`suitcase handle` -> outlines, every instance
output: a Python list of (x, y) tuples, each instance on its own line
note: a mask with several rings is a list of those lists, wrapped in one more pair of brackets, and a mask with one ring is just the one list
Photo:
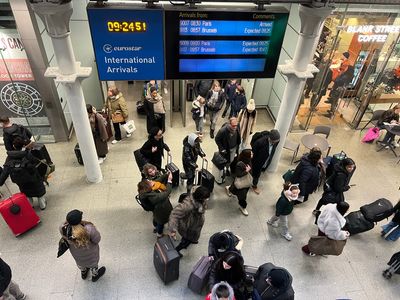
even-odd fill
[(172, 155), (168, 153), (167, 156), (167, 164), (172, 163)]
[[(202, 159), (202, 168), (201, 166), (202, 170), (204, 169), (207, 170), (208, 168), (208, 161), (204, 156)], [(204, 167), (205, 164), (205, 169)]]

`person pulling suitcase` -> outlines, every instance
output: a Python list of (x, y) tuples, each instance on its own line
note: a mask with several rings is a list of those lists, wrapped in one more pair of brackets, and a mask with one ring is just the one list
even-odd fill
[(198, 134), (194, 133), (190, 133), (189, 135), (185, 137), (183, 141), (182, 162), (187, 180), (187, 191), (189, 194), (194, 183), (196, 173), (196, 169), (198, 168), (197, 162), (198, 156), (204, 158), (206, 155), (200, 146), (201, 140)]

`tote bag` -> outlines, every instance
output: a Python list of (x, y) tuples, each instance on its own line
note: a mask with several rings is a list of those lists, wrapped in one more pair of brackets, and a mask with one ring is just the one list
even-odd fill
[(128, 121), (124, 124), (122, 125), (126, 132), (129, 134), (133, 133), (136, 129), (135, 125), (133, 120), (130, 120)]
[(247, 174), (241, 177), (236, 177), (234, 181), (234, 186), (238, 189), (249, 188), (252, 184), (253, 179), (251, 175), (248, 172)]
[(343, 250), (347, 240), (332, 240), (325, 236), (312, 236), (309, 241), (308, 244), (310, 252), (319, 255), (335, 255), (337, 256), (341, 254)]

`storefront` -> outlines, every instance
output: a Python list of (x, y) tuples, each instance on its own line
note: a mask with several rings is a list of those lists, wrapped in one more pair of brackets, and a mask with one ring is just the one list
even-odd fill
[(320, 70), (315, 77), (306, 82), (303, 96), (300, 103), (297, 115), (293, 123), (292, 130), (300, 129), (305, 130), (316, 125), (341, 125), (356, 128), (362, 127), (371, 117), (374, 110), (387, 109), (400, 102), (400, 12), (398, 8), (391, 10), (384, 6), (377, 6), (373, 9), (362, 9), (356, 6), (347, 6), (338, 9), (326, 20), (314, 55), (313, 62)]

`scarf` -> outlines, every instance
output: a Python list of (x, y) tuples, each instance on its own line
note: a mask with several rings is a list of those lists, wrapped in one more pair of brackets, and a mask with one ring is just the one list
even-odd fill
[(154, 113), (161, 114), (165, 114), (166, 112), (162, 99), (158, 94), (154, 99), (153, 97), (147, 100), (153, 104)]
[(155, 191), (164, 191), (166, 190), (166, 186), (162, 183), (161, 182), (153, 181), (153, 183), (152, 190)]

